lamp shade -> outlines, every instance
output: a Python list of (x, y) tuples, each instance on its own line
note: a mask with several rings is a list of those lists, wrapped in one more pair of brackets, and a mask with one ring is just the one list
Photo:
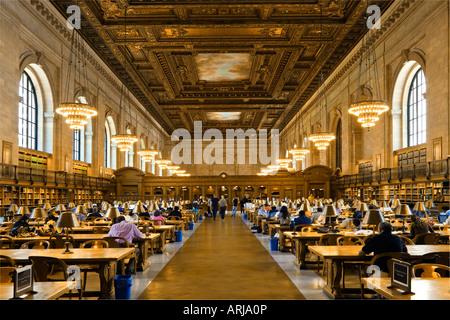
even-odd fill
[(318, 207), (323, 207), (323, 204), (321, 200), (318, 200), (315, 205)]
[(133, 213), (141, 213), (146, 212), (146, 211), (142, 203), (138, 203), (133, 210)]
[(413, 209), (415, 211), (426, 212), (427, 209), (424, 203), (422, 202), (416, 202)]
[(357, 211), (359, 211), (363, 212), (368, 211), (368, 207), (366, 203), (362, 202), (361, 201), (357, 207)]
[(373, 209), (369, 210), (364, 219), (366, 224), (369, 225), (374, 225), (378, 226), (378, 224), (385, 221), (385, 220), (380, 210), (378, 209)]
[(342, 209), (342, 205), (340, 201), (337, 201), (333, 203), (334, 207), (338, 209)]
[(377, 201), (373, 199), (373, 200), (370, 201), (369, 204), (374, 206), (378, 207), (378, 205)]
[(66, 211), (66, 209), (64, 205), (62, 204), (58, 204), (55, 211), (58, 212), (62, 212)]
[(51, 204), (49, 203), (45, 203), (43, 207), (43, 209), (48, 210), (52, 208)]
[(91, 201), (87, 201), (89, 202), (84, 203), (84, 207), (87, 209), (89, 209), (93, 207), (93, 205)]
[(28, 206), (21, 206), (17, 212), (18, 215), (28, 215), (30, 214), (30, 210), (29, 210)]
[(106, 218), (113, 219), (119, 217), (121, 214), (118, 208), (114, 207), (110, 207), (106, 212), (104, 217)]
[(381, 203), (380, 201), (379, 207), (384, 208), (385, 208), (389, 207), (387, 202), (386, 201), (382, 201)]
[(434, 207), (434, 202), (431, 200), (429, 200), (425, 202), (425, 206), (429, 208)]
[(404, 204), (401, 204), (396, 208), (395, 215), (412, 215), (411, 210), (408, 205)]
[(76, 206), (74, 202), (70, 202), (68, 205), (69, 208), (74, 208)]
[(59, 217), (56, 223), (55, 227), (64, 228), (66, 228), (79, 227), (79, 223), (77, 217), (71, 212), (63, 212)]
[(322, 214), (324, 216), (329, 217), (336, 216), (337, 214), (337, 210), (335, 206), (331, 205), (326, 205)]
[(129, 203), (128, 202), (124, 202), (121, 207), (123, 209), (129, 209)]
[(399, 199), (394, 199), (392, 203), (392, 206), (398, 207), (397, 206), (401, 205), (401, 203)]
[(8, 211), (16, 213), (14, 212), (17, 212), (19, 210), (18, 206), (15, 204), (11, 204), (8, 210)]
[(34, 208), (30, 216), (31, 219), (35, 219), (46, 218), (48, 215), (47, 211), (45, 209), (41, 208)]
[(75, 214), (79, 215), (80, 214), (86, 214), (87, 212), (86, 208), (82, 205), (79, 205), (76, 207)]

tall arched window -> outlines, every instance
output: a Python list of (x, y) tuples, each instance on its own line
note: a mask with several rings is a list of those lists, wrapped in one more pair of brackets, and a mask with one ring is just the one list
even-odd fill
[(18, 144), (21, 147), (37, 150), (38, 120), (38, 112), (37, 99), (35, 87), (30, 77), (27, 72), (23, 72), (20, 82), (19, 89), (19, 94), (21, 98), (19, 105), (19, 112), (18, 117), (19, 121), (18, 126), (19, 129)]
[(81, 131), (79, 130), (74, 130), (73, 133), (73, 158), (74, 160), (81, 161)]
[(111, 148), (110, 143), (111, 145), (110, 138), (111, 137), (109, 125), (107, 119), (105, 122), (105, 130), (104, 149), (104, 167), (109, 168), (111, 167), (111, 159), (110, 161)]
[(426, 142), (426, 101), (425, 97), (426, 89), (426, 83), (423, 69), (419, 69), (414, 76), (409, 89), (407, 108), (407, 126), (408, 146), (412, 146), (424, 143)]
[(338, 121), (336, 132), (336, 168), (338, 168), (342, 169), (342, 124), (341, 120)]

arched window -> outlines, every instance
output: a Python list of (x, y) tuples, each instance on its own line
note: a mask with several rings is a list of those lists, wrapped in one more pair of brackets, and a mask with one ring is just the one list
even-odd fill
[(19, 146), (25, 148), (33, 149), (37, 150), (38, 120), (38, 109), (36, 92), (35, 87), (30, 77), (27, 72), (23, 72), (20, 82), (19, 89), (19, 94), (21, 98), (19, 105), (19, 112), (18, 117), (19, 121), (18, 126), (19, 130), (18, 143)]
[(412, 146), (424, 143), (426, 142), (426, 101), (425, 97), (426, 89), (426, 83), (423, 69), (420, 68), (415, 74), (409, 88), (407, 107), (407, 128), (408, 146)]
[(341, 168), (342, 170), (342, 124), (341, 120), (338, 121), (336, 132), (336, 168)]
[(111, 164), (110, 156), (111, 152), (111, 148), (110, 143), (111, 145), (110, 138), (111, 137), (109, 125), (107, 119), (105, 122), (105, 130), (104, 149), (104, 167), (109, 168), (110, 168)]

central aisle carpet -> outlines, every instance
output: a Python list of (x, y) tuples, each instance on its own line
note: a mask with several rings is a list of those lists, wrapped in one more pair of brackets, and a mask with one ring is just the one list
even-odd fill
[(283, 300), (304, 299), (304, 297), (269, 253), (252, 233), (241, 217), (233, 218), (227, 215), (225, 220), (206, 218), (179, 250), (142, 293), (138, 299), (157, 300), (250, 300)]

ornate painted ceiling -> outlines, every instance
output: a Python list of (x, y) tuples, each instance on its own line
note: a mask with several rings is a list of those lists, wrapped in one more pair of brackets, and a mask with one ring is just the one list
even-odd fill
[[(178, 127), (193, 130), (194, 121), (202, 121), (204, 130), (212, 127), (222, 129), (231, 128), (282, 129), (302, 107), (318, 87), (320, 69), (326, 77), (331, 73), (367, 31), (365, 23), (367, 0), (255, 0), (249, 1), (233, 0), (78, 0), (82, 13), (82, 35), (110, 68), (122, 79), (129, 89), (169, 134)], [(66, 18), (68, 5), (76, 4), (76, 0), (50, 0)], [(383, 11), (394, 1), (388, 0), (371, 0), (369, 4), (378, 4)], [(125, 20), (125, 5), (128, 11)]]

